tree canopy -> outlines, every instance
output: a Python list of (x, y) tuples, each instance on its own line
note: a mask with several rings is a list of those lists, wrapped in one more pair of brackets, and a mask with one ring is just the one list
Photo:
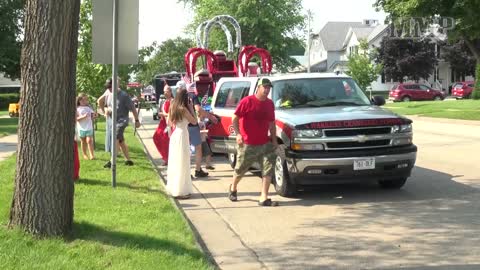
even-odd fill
[(478, 16), (480, 13), (480, 4), (479, 0), (392, 0), (377, 0), (375, 5), (378, 9), (382, 9), (389, 14), (391, 18), (398, 17), (432, 17), (436, 16), (453, 18), (455, 22), (453, 29), (448, 29), (448, 38), (452, 40), (463, 40), (476, 60), (476, 75), (477, 81), (473, 98), (480, 98), (480, 65), (480, 47), (477, 46), (480, 39), (480, 25), (478, 22)]
[(6, 77), (13, 79), (20, 79), (20, 59), (22, 43), (22, 28), (24, 0), (1, 0), (0, 3), (0, 58), (0, 72), (4, 73)]
[(368, 54), (368, 44), (366, 40), (360, 40), (360, 52), (352, 54), (348, 58), (348, 65), (347, 63), (348, 70), (346, 73), (354, 79), (359, 85), (362, 90), (366, 91), (367, 87), (371, 85), (372, 82), (376, 80), (382, 68), (382, 64), (374, 64), (372, 60), (373, 60)]
[(388, 80), (392, 79), (398, 82), (403, 82), (404, 78), (406, 77), (413, 80), (418, 80), (421, 78), (427, 79), (432, 73), (437, 62), (434, 46), (427, 40), (403, 39), (384, 37), (378, 50), (378, 54), (376, 58), (376, 62), (382, 64), (385, 75)]
[[(112, 70), (111, 65), (99, 64), (92, 63), (92, 0), (85, 0), (81, 2), (80, 17), (79, 42), (77, 61), (77, 90), (80, 92), (84, 92), (94, 97), (100, 96), (104, 91), (104, 85), (106, 80), (112, 76)], [(153, 51), (155, 45), (153, 44), (150, 46), (144, 47), (139, 50), (139, 63), (136, 65), (118, 65), (118, 75), (121, 80), (121, 85), (122, 89), (126, 89), (126, 84), (129, 80), (132, 73), (139, 72), (142, 68), (146, 61), (145, 59), (148, 58)]]
[(136, 80), (144, 84), (150, 84), (155, 75), (161, 73), (166, 73), (174, 71), (181, 72), (185, 70), (184, 63), (184, 56), (188, 49), (194, 46), (192, 40), (178, 37), (180, 38), (166, 40), (158, 46), (155, 44), (151, 53), (152, 57), (147, 61), (146, 61), (142, 67), (136, 74)]
[[(286, 71), (290, 68), (299, 64), (295, 59), (289, 57), (289, 52), (303, 45), (303, 41), (299, 35), (304, 27), (305, 23), (305, 17), (301, 15), (302, 5), (302, 0), (247, 0), (243, 1), (227, 0), (180, 0), (180, 1), (192, 6), (195, 13), (194, 21), (189, 27), (190, 31), (193, 33), (199, 24), (218, 15), (229, 15), (235, 18), (240, 25), (242, 33), (242, 45), (254, 45), (269, 50), (272, 56), (274, 67), (280, 71)], [(214, 28), (210, 34), (210, 49), (227, 51), (227, 44), (225, 35), (220, 28)], [(234, 29), (231, 30), (233, 38)]]

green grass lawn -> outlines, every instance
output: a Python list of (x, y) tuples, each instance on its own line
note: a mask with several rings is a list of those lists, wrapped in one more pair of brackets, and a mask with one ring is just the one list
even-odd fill
[(0, 110), (0, 116), (8, 115), (8, 110)]
[(480, 120), (480, 100), (454, 100), (450, 101), (431, 101), (409, 102), (387, 103), (384, 107), (402, 115), (416, 115), (441, 118), (459, 119), (468, 120)]
[(0, 118), (0, 137), (2, 137), (8, 135), (17, 133), (18, 119), (19, 118)]
[[(96, 131), (97, 143), (96, 160), (81, 160), (80, 180), (75, 184), (75, 212), (72, 236), (67, 239), (38, 239), (18, 230), (10, 230), (6, 228), (13, 191), (15, 164), (14, 156), (0, 163), (0, 269), (165, 269), (213, 269), (195, 242), (192, 232), (181, 215), (171, 202), (161, 186), (158, 174), (152, 167), (143, 150), (143, 146), (133, 135), (133, 129), (131, 125), (127, 130), (126, 138), (135, 167), (126, 167), (120, 157), (117, 167), (117, 189), (112, 189), (110, 179), (110, 170), (104, 169), (103, 164), (110, 158), (103, 152), (104, 132)], [(103, 130), (103, 124), (99, 124), (99, 130)]]

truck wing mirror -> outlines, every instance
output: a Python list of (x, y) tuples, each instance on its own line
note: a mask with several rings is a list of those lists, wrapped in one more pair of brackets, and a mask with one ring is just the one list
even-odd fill
[(381, 106), (385, 105), (386, 102), (384, 97), (380, 96), (373, 96), (371, 102), (372, 100), (372, 104), (379, 106)]

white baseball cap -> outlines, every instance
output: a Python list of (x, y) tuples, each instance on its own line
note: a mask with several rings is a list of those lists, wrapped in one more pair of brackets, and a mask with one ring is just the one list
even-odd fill
[(187, 90), (185, 89), (187, 89), (186, 84), (183, 80), (181, 80), (177, 82), (176, 85), (176, 86), (178, 90), (183, 89)]

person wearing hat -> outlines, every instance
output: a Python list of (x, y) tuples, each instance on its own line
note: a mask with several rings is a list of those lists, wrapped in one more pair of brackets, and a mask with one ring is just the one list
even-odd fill
[[(117, 117), (115, 124), (112, 120), (112, 126), (116, 127), (116, 143), (112, 142), (112, 149), (116, 144), (120, 147), (125, 158), (125, 165), (130, 166), (134, 165), (133, 161), (130, 158), (128, 150), (128, 146), (125, 141), (124, 133), (125, 129), (128, 125), (129, 119), (129, 112), (132, 112), (135, 122), (135, 127), (138, 128), (140, 127), (139, 117), (132, 100), (128, 94), (120, 89), (119, 85), (119, 78), (117, 78), (117, 86), (118, 84), (117, 93)], [(100, 106), (100, 110), (105, 114), (109, 117), (111, 117), (113, 108), (113, 95), (111, 94), (107, 97), (102, 97), (107, 100), (101, 101), (97, 101), (101, 104), (106, 104), (108, 111), (105, 113), (103, 106)], [(109, 92), (113, 92), (113, 84), (112, 79), (108, 79), (106, 85)], [(108, 161), (104, 166), (104, 168), (111, 168), (111, 161)]]
[(262, 173), (262, 188), (258, 204), (261, 206), (276, 206), (279, 204), (268, 198), (268, 191), (270, 186), (273, 173), (273, 167), (275, 159), (275, 151), (278, 145), (276, 134), (274, 107), (273, 101), (268, 98), (272, 85), (270, 80), (266, 78), (262, 78), (258, 81), (256, 93), (242, 99), (239, 103), (232, 119), (234, 129), (236, 134), (237, 150), (237, 160), (234, 172), (232, 183), (229, 188), (229, 199), (232, 201), (237, 201), (237, 186), (243, 176), (256, 161), (260, 164)]
[[(191, 145), (195, 147), (195, 171), (194, 176), (198, 178), (204, 177), (208, 177), (208, 172), (203, 171), (201, 166), (203, 157), (202, 152), (202, 142), (200, 128), (198, 124), (189, 124), (188, 127), (190, 142)], [(202, 119), (207, 118), (211, 119), (213, 123), (217, 123), (217, 119), (203, 109), (201, 105), (195, 84), (195, 82), (188, 85), (182, 81), (177, 82), (177, 87), (184, 89), (188, 91), (189, 100), (193, 106), (196, 114), (194, 117)], [(203, 92), (199, 94), (204, 94)]]

